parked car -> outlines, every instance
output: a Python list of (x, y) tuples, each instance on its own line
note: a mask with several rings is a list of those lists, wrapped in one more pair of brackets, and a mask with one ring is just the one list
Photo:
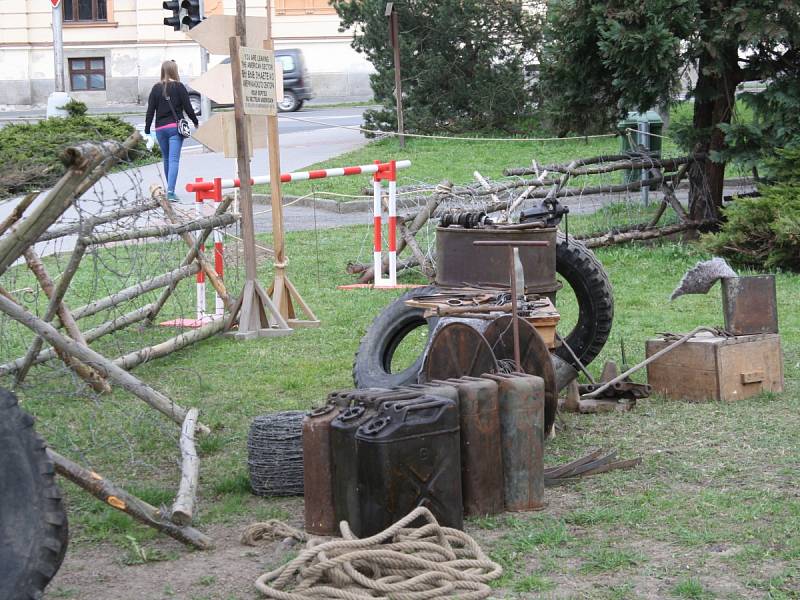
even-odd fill
[[(278, 104), (279, 112), (293, 112), (299, 110), (306, 100), (311, 100), (314, 96), (310, 78), (305, 64), (303, 54), (300, 49), (294, 48), (290, 49), (275, 49), (276, 62), (281, 64), (283, 71), (284, 95), (282, 100)], [(186, 85), (195, 114), (201, 115), (200, 93)], [(219, 104), (212, 102), (212, 108), (220, 107), (225, 108), (233, 105)], [(229, 57), (222, 61), (223, 65), (231, 62)]]

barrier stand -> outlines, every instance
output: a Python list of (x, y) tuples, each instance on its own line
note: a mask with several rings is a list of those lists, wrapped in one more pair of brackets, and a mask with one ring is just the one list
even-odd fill
[[(376, 273), (380, 274), (375, 284), (356, 284), (337, 286), (337, 289), (376, 288), (381, 289), (411, 288), (420, 286), (413, 284), (397, 284), (396, 279), (397, 258), (396, 253), (397, 198), (396, 175), (397, 171), (411, 166), (411, 160), (401, 160), (384, 163), (376, 160), (373, 164), (287, 173), (282, 173), (279, 180), (284, 183), (342, 176), (364, 175), (373, 174), (374, 206), (374, 248), (376, 260)], [(186, 191), (204, 198), (222, 198), (222, 190), (239, 188), (241, 184), (239, 178), (229, 179), (215, 178), (212, 182), (198, 178), (195, 182), (186, 184)], [(382, 180), (388, 180), (388, 238), (390, 265), (388, 278), (383, 278), (381, 265), (382, 241)], [(291, 325), (316, 325), (318, 322), (309, 307), (296, 295), (304, 311), (311, 317), (312, 321), (303, 322), (291, 321)], [(270, 175), (251, 177), (250, 181), (251, 185), (271, 183)], [(215, 264), (217, 259), (215, 238)]]

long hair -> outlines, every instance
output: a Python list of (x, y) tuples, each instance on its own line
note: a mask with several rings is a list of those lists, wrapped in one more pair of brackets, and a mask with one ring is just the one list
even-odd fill
[(160, 79), (165, 89), (169, 81), (180, 81), (177, 65), (174, 61), (170, 60), (162, 62), (161, 69)]

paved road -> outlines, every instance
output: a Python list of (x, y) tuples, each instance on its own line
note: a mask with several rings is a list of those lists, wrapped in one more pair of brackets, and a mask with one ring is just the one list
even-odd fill
[[(336, 127), (336, 125), (360, 125), (362, 109), (320, 109), (303, 111), (290, 116), (312, 119), (315, 123), (281, 117), (281, 172), (300, 170), (314, 163), (321, 162), (364, 145), (367, 141), (360, 132)], [(148, 195), (150, 184), (163, 182), (161, 162), (108, 175), (83, 196), (80, 207), (89, 214), (104, 212)], [(230, 178), (236, 176), (236, 161), (216, 153), (204, 152), (202, 147), (187, 145), (182, 154), (177, 190), (185, 209), (189, 209), (193, 202), (193, 195), (183, 191), (186, 183), (198, 177), (209, 179), (215, 177)], [(267, 149), (256, 150), (251, 163), (252, 175), (269, 175)], [(59, 243), (36, 247), (41, 254), (70, 251), (74, 245), (75, 239), (63, 238)], [(299, 228), (303, 222), (311, 222), (305, 216), (295, 215), (297, 208), (286, 215), (293, 217), (289, 229)], [(0, 203), (0, 220), (6, 217), (17, 203), (13, 200)], [(325, 217), (326, 226), (336, 225), (330, 220), (338, 218), (342, 224), (361, 221), (338, 215)], [(268, 231), (270, 218), (264, 213), (257, 219), (258, 231)], [(71, 207), (62, 218), (62, 222), (76, 221), (79, 213)], [(45, 197), (43, 193), (33, 206)]]

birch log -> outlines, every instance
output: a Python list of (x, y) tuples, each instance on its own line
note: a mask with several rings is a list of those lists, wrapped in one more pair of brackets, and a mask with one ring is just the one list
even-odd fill
[[(53, 326), (39, 318), (4, 296), (0, 295), (0, 310), (27, 327), (58, 350), (75, 357), (91, 366), (99, 372), (177, 423), (182, 426), (187, 411), (159, 391), (154, 389), (95, 351), (64, 336)], [(198, 424), (198, 430), (204, 433), (209, 433), (208, 427)]]
[(194, 439), (195, 428), (198, 417), (198, 408), (190, 408), (182, 427), (180, 442), (182, 457), (181, 479), (177, 496), (172, 508), (171, 519), (173, 523), (182, 526), (191, 524), (193, 516), (193, 511), (199, 474), (199, 458), (197, 454)]
[(213, 540), (201, 532), (191, 527), (178, 526), (162, 517), (160, 509), (156, 508), (109, 481), (97, 473), (81, 466), (51, 449), (47, 449), (48, 457), (54, 462), (56, 472), (79, 486), (106, 504), (129, 515), (135, 519), (168, 535), (184, 544), (189, 545), (201, 550), (207, 550), (213, 548)]

